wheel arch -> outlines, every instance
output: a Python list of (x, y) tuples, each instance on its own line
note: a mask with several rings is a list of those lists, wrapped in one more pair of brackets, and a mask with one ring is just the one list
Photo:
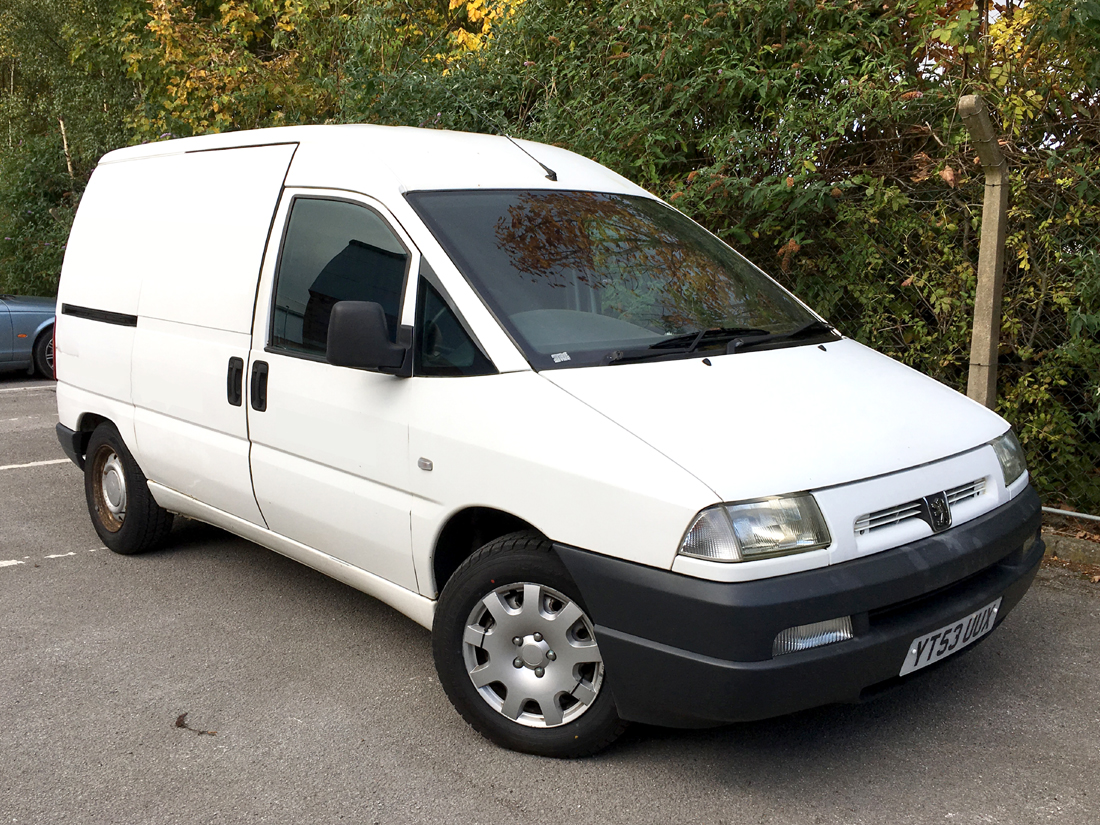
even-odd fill
[(56, 318), (52, 317), (41, 322), (36, 329), (31, 337), (35, 343), (45, 334), (53, 335), (53, 329)]
[(75, 430), (72, 437), (73, 447), (80, 460), (77, 465), (83, 470), (83, 461), (86, 456), (88, 443), (94, 430), (102, 423), (107, 422), (112, 423), (109, 418), (95, 413), (87, 412), (80, 416)]
[(506, 534), (526, 530), (541, 532), (527, 521), (508, 512), (488, 507), (473, 506), (458, 511), (450, 516), (440, 531), (434, 547), (432, 558), (432, 571), (436, 596), (441, 593), (446, 583), (462, 563), (477, 550), (486, 544)]
[(100, 424), (106, 422), (114, 423), (108, 417), (92, 412), (86, 412), (81, 414), (78, 423), (77, 430), (80, 432), (86, 432), (90, 434)]

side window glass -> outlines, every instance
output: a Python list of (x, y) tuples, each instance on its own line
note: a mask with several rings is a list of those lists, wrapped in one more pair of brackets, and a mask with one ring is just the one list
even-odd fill
[(279, 263), (271, 337), (271, 346), (322, 356), (326, 353), (329, 318), (333, 305), (342, 300), (379, 302), (385, 312), (391, 340), (395, 339), (409, 253), (382, 218), (368, 207), (346, 202), (311, 198), (297, 198), (293, 203)]
[(498, 372), (465, 329), (456, 313), (429, 281), (422, 277), (418, 286), (414, 364), (414, 374), (424, 376), (463, 376), (494, 374)]

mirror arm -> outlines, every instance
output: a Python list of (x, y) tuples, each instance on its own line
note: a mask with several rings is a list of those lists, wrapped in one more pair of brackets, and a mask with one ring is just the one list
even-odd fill
[(396, 346), (404, 348), (404, 354), (401, 365), (397, 367), (380, 367), (379, 372), (403, 378), (411, 377), (413, 372), (414, 330), (413, 326), (399, 325), (396, 336)]

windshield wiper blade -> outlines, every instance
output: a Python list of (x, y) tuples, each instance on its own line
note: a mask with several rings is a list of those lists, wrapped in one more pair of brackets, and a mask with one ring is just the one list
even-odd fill
[(782, 333), (771, 333), (746, 340), (737, 337), (727, 345), (727, 353), (730, 354), (765, 343), (784, 340), (795, 340), (817, 334), (834, 332), (832, 327), (823, 321), (815, 320), (791, 331)]
[(723, 340), (746, 335), (767, 337), (771, 334), (767, 330), (752, 328), (712, 328), (690, 333), (671, 337), (652, 344), (645, 348), (622, 351), (618, 350), (607, 353), (603, 360), (608, 364), (629, 362), (661, 358), (665, 356), (692, 354), (704, 340)]
[(728, 328), (713, 328), (671, 337), (650, 345), (648, 349), (664, 349), (675, 348), (687, 345), (683, 352), (693, 352), (703, 340), (712, 340), (743, 335), (769, 335), (769, 330), (751, 328), (726, 327)]

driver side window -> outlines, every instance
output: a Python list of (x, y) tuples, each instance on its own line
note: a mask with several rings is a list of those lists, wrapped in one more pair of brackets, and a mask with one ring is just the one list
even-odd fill
[(338, 301), (347, 300), (377, 302), (385, 313), (391, 342), (395, 339), (409, 253), (380, 215), (365, 206), (345, 201), (298, 197), (293, 203), (283, 244), (277, 276), (275, 307), (270, 340), (272, 346), (306, 355), (325, 357), (329, 320), (332, 308)]

